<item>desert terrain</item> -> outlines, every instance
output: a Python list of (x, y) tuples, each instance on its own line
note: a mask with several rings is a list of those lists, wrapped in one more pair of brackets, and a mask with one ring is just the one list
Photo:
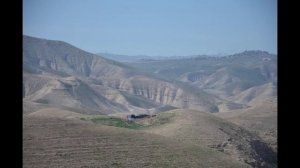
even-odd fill
[[(105, 55), (89, 53), (67, 43), (60, 41), (42, 39), (23, 35), (23, 164), (25, 168), (58, 167), (179, 167), (204, 167), (277, 167), (277, 56), (263, 51), (248, 51), (222, 57), (198, 56), (188, 58), (168, 59), (161, 58), (152, 60), (136, 57), (128, 63), (113, 56), (114, 60), (109, 59), (109, 54)], [(147, 117), (128, 119), (131, 115)]]

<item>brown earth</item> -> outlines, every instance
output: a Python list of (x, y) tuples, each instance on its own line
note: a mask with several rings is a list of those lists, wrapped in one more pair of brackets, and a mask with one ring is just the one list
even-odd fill
[(154, 167), (224, 167), (250, 167), (233, 159), (225, 154), (206, 147), (185, 143), (181, 143), (176, 140), (159, 135), (148, 133), (141, 130), (132, 130), (102, 125), (96, 125), (89, 122), (78, 120), (82, 114), (78, 114), (68, 111), (56, 109), (47, 109), (45, 110), (36, 112), (23, 116), (23, 162), (24, 168), (61, 167)]

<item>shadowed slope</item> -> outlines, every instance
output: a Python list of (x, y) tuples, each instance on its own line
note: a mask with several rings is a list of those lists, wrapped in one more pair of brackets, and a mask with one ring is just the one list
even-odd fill
[[(196, 111), (188, 110), (173, 110), (165, 113), (173, 113), (174, 117), (170, 118), (170, 122), (160, 126), (156, 127), (151, 127), (145, 131), (176, 139), (180, 142), (192, 144), (202, 146), (207, 146), (211, 147), (228, 154), (235, 159), (242, 161), (256, 167), (276, 167), (276, 153), (271, 150), (259, 137), (251, 133), (243, 128), (208, 113)], [(258, 144), (261, 148), (257, 148)]]
[(230, 112), (216, 114), (216, 116), (223, 118), (228, 121), (232, 122), (243, 127), (252, 132), (257, 134), (258, 135), (263, 139), (272, 147), (274, 151), (277, 151), (277, 102), (263, 102), (261, 103), (256, 106), (242, 111), (238, 110)]

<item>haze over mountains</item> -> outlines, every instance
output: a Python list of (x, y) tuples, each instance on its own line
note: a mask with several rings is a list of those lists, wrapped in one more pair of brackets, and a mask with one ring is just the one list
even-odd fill
[[(191, 58), (198, 57), (199, 55), (181, 56), (157, 56), (139, 55), (127, 55), (115, 54), (104, 52), (101, 53), (97, 53), (95, 54), (105, 58), (120, 62), (127, 63), (141, 61), (143, 61), (148, 60), (146, 61), (155, 60), (161, 60), (172, 59), (176, 59)], [(219, 57), (222, 55), (218, 54), (217, 57)], [(205, 56), (207, 55), (202, 55)]]
[[(130, 66), (134, 67), (147, 73), (155, 74), (158, 78), (171, 81), (183, 82), (187, 85), (201, 89), (201, 90), (214, 95), (223, 100), (222, 103), (218, 102), (218, 111), (226, 111), (253, 105), (256, 103), (267, 101), (276, 101), (273, 100), (277, 93), (277, 56), (264, 51), (245, 51), (241, 53), (221, 57), (204, 55), (198, 56), (185, 56), (173, 58), (174, 57), (158, 57), (132, 56), (134, 57), (126, 56), (131, 60), (124, 63)], [(123, 61), (122, 58), (112, 54), (106, 54), (103, 56), (116, 60)]]
[[(27, 152), (26, 161), (28, 168), (33, 162), (45, 166), (46, 162), (39, 161), (39, 156), (32, 154), (36, 152), (44, 155), (42, 151), (29, 150), (34, 143), (39, 143), (42, 134), (35, 134), (33, 126), (37, 125), (51, 131), (56, 132), (58, 128), (51, 123), (58, 122), (66, 128), (68, 124), (76, 126), (69, 129), (59, 131), (59, 135), (66, 133), (70, 139), (74, 134), (80, 141), (74, 146), (67, 146), (65, 155), (60, 156), (50, 152), (47, 156), (57, 158), (61, 162), (52, 164), (64, 164), (64, 157), (70, 155), (72, 162), (82, 155), (74, 156), (72, 152), (83, 142), (76, 131), (88, 130), (91, 143), (102, 149), (103, 139), (97, 139), (94, 134), (98, 133), (110, 137), (129, 138), (136, 135), (144, 137), (136, 142), (142, 146), (153, 143), (167, 146), (170, 139), (169, 147), (177, 147), (183, 152), (195, 148), (198, 153), (202, 151), (209, 156), (222, 158), (228, 165), (224, 167), (276, 167), (277, 143), (276, 139), (277, 133), (277, 56), (263, 51), (246, 51), (241, 53), (220, 57), (200, 56), (185, 58), (151, 58), (138, 56), (126, 61), (127, 57), (120, 55), (116, 57), (121, 63), (107, 58), (109, 54), (103, 56), (90, 53), (75, 47), (65, 42), (42, 39), (23, 35), (23, 109), (26, 120), (25, 147)], [(158, 118), (145, 119), (140, 121), (143, 129), (137, 131), (100, 125), (96, 126), (92, 123), (79, 119), (89, 116), (112, 116), (123, 118), (129, 114), (156, 114)], [(192, 157), (188, 158), (180, 153), (176, 153), (179, 159), (194, 168), (206, 159), (201, 154), (200, 161)], [(113, 166), (114, 162), (105, 163), (86, 156), (91, 162), (83, 162), (87, 165)], [(135, 167), (133, 163), (124, 162), (121, 155), (117, 154), (118, 148), (111, 147), (115, 154), (119, 156), (118, 164), (128, 166)], [(159, 159), (158, 154), (152, 157), (158, 159), (158, 166), (177, 164), (164, 160)], [(215, 165), (208, 163), (201, 166), (221, 166), (221, 162), (214, 160)], [(143, 162), (145, 167), (155, 167), (152, 162)], [(40, 148), (51, 151), (53, 149), (41, 144)], [(175, 152), (167, 148), (163, 148), (162, 153)], [(101, 150), (92, 151), (102, 156)], [(89, 154), (92, 145), (85, 148)], [(112, 139), (113, 144), (117, 144), (117, 139)], [(55, 137), (55, 135), (47, 135), (50, 139)], [(269, 121), (267, 125), (261, 124), (265, 121)], [(50, 125), (40, 125), (44, 122)], [(184, 144), (177, 146), (176, 142)], [(122, 131), (124, 136), (119, 136)], [(109, 157), (107, 152), (104, 157)], [(193, 163), (188, 163), (190, 158)], [(131, 158), (137, 157), (131, 154)], [(144, 157), (151, 154), (146, 153)]]
[[(46, 101), (49, 104), (60, 104), (51, 97), (63, 97), (64, 100), (69, 100), (68, 103), (61, 103), (70, 107), (81, 107), (86, 109), (103, 111), (107, 106), (107, 109), (115, 109), (112, 112), (128, 111), (136, 109), (151, 109), (165, 105), (168, 105), (181, 108), (193, 108), (202, 109), (205, 111), (213, 111), (217, 108), (213, 96), (207, 94), (201, 91), (196, 92), (168, 81), (160, 79), (145, 73), (139, 72), (135, 69), (123, 64), (100, 57), (76, 48), (64, 42), (43, 40), (24, 36), (24, 73), (29, 73), (39, 79), (31, 80), (25, 75), (24, 81), (25, 93), (25, 100), (36, 102)], [(89, 96), (82, 99), (84, 96), (75, 95), (83, 92), (90, 92)], [(41, 87), (30, 88), (32, 85)], [(65, 93), (61, 95), (56, 95), (62, 93), (61, 90)]]

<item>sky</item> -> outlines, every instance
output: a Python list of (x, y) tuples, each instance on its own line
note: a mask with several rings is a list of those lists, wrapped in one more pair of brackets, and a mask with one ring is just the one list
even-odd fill
[(46, 39), (64, 41), (84, 50), (89, 52), (96, 53), (103, 52), (128, 55), (176, 56), (206, 54), (210, 55), (221, 54), (231, 54), (241, 52), (247, 50), (262, 50), (277, 54), (277, 0), (23, 0), (23, 34)]

